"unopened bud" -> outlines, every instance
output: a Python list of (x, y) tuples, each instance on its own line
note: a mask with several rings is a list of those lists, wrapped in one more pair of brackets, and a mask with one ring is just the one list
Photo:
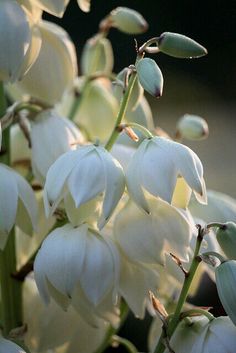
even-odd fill
[(230, 259), (232, 259), (236, 260), (236, 224), (233, 222), (227, 222), (227, 223), (218, 229), (216, 234), (217, 240), (220, 246), (224, 252), (226, 256)]
[(141, 14), (136, 11), (126, 7), (118, 7), (112, 11), (110, 15), (111, 23), (112, 21), (112, 26), (123, 32), (130, 34), (137, 34), (145, 32), (148, 28), (148, 25), (146, 21)]
[(185, 138), (189, 140), (201, 140), (207, 138), (209, 131), (207, 122), (202, 118), (198, 116), (186, 114), (178, 121), (177, 126), (177, 134), (181, 137)]
[(225, 311), (235, 325), (236, 325), (236, 260), (231, 260), (220, 264), (216, 269), (215, 273), (216, 279), (216, 283), (218, 294)]
[(143, 88), (149, 93), (153, 96), (158, 98), (162, 96), (163, 86), (163, 76), (161, 71), (155, 61), (149, 58), (144, 58), (139, 61), (136, 67), (139, 81)]
[(169, 32), (165, 32), (163, 33), (162, 33), (158, 41), (158, 46), (160, 51), (168, 55), (179, 58), (197, 58), (203, 56), (207, 54), (207, 50), (201, 45), (192, 39), (184, 35), (183, 35), (176, 33)]
[(114, 60), (112, 47), (110, 42), (107, 38), (97, 37), (97, 36), (92, 38), (87, 41), (83, 50), (81, 61), (82, 73), (85, 75), (90, 75), (96, 72), (109, 73), (112, 71)]

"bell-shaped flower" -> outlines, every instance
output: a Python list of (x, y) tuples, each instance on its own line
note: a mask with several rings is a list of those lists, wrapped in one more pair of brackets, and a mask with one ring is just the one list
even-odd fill
[(15, 223), (26, 233), (31, 235), (32, 229), (36, 227), (37, 219), (37, 206), (35, 198), (33, 191), (29, 185), (24, 178), (8, 167), (6, 165), (0, 164), (0, 248), (3, 249), (6, 243), (8, 235)]
[[(57, 353), (64, 345), (68, 346), (62, 351), (65, 353), (72, 353), (76, 352), (81, 353), (93, 353), (97, 347), (101, 345), (104, 339), (109, 326), (106, 322), (101, 322), (99, 327), (93, 327), (85, 322), (71, 306), (66, 313), (52, 300), (48, 306), (44, 305), (38, 294), (37, 288), (34, 280), (30, 275), (25, 279), (23, 291), (24, 315), (24, 319), (28, 327), (27, 331), (24, 337), (26, 345), (30, 350), (30, 352), (44, 352), (50, 349)], [(29, 309), (34, 308), (34, 310)]]
[(0, 337), (0, 353), (26, 353), (24, 349), (19, 346), (15, 343), (2, 337)]
[[(93, 145), (79, 146), (77, 150), (68, 152), (59, 157), (56, 161), (50, 168), (47, 175), (44, 192), (46, 213), (50, 214), (56, 209), (62, 199), (70, 194), (74, 202), (74, 206), (77, 208), (84, 205), (88, 202), (103, 195), (103, 202), (101, 215), (98, 222), (99, 228), (102, 228), (108, 220), (120, 199), (124, 191), (125, 185), (125, 180), (122, 168), (118, 162), (102, 147)], [(70, 210), (66, 209), (67, 213)]]
[[(236, 345), (236, 328), (228, 317), (219, 317), (214, 319), (210, 321), (205, 317), (200, 316), (196, 318), (188, 318), (187, 320), (183, 320), (178, 326), (170, 341), (170, 347), (173, 347), (176, 353), (210, 353), (214, 352), (221, 353), (229, 353), (234, 352)], [(164, 353), (168, 353), (167, 348)]]
[(127, 204), (116, 217), (114, 227), (114, 233), (115, 239), (123, 251), (130, 260), (134, 262), (140, 262), (146, 264), (164, 264), (164, 254), (167, 252), (171, 252), (183, 260), (188, 260), (188, 253), (191, 231), (192, 230), (190, 225), (186, 219), (177, 209), (161, 199), (157, 199), (152, 198), (149, 203), (150, 203), (151, 214), (148, 214), (139, 209), (133, 202), (129, 201)]
[(49, 13), (58, 17), (62, 17), (67, 6), (69, 2), (69, 0), (34, 0), (35, 5), (39, 7), (41, 9)]
[[(65, 90), (72, 85), (77, 73), (77, 60), (74, 46), (66, 31), (57, 25), (49, 22), (41, 20), (37, 25), (38, 30), (39, 29), (42, 39), (42, 45), (37, 60), (21, 81), (16, 83), (13, 87), (15, 91), (18, 91), (18, 96), (29, 95), (50, 105), (53, 105), (61, 99)], [(12, 86), (8, 89), (12, 90)]]
[(9, 81), (13, 82), (22, 77), (36, 59), (40, 48), (41, 42), (38, 32), (32, 25), (30, 16), (15, 0), (2, 0), (0, 3), (0, 30), (1, 34), (0, 43), (1, 50), (0, 57), (0, 81)]
[(182, 176), (194, 192), (199, 202), (206, 203), (205, 183), (203, 177), (203, 168), (200, 160), (196, 154), (188, 147), (162, 137), (154, 137), (150, 139), (145, 139), (138, 148), (136, 153), (135, 153), (126, 173), (126, 177), (129, 194), (139, 207), (143, 208), (148, 214), (150, 210), (145, 192), (147, 192), (156, 197), (159, 197), (168, 202), (171, 203), (178, 176)]
[(215, 221), (223, 223), (230, 221), (236, 222), (236, 200), (230, 196), (226, 194), (217, 191), (211, 190), (207, 190), (207, 194), (208, 204), (204, 205), (200, 204), (193, 199), (190, 200), (189, 208), (193, 216), (203, 219), (207, 223)]
[(76, 144), (82, 144), (84, 140), (82, 135), (77, 127), (69, 120), (63, 117), (59, 116), (55, 110), (46, 110), (37, 115), (31, 123), (31, 132), (30, 132), (32, 148), (32, 162), (33, 172), (39, 181), (44, 181), (49, 168), (56, 160), (59, 156), (68, 151), (76, 149)]
[(81, 291), (88, 302), (95, 307), (102, 303), (107, 294), (112, 291), (115, 299), (117, 282), (119, 271), (119, 256), (115, 246), (112, 242), (89, 228), (86, 223), (76, 228), (69, 224), (59, 228), (55, 229), (44, 241), (36, 257), (34, 267), (35, 279), (41, 296), (45, 303), (50, 303), (50, 295), (60, 304), (66, 308), (74, 297), (78, 295), (78, 291)]

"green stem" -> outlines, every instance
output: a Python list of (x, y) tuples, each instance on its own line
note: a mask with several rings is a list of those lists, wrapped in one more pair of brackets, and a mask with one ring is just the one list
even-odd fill
[(107, 347), (109, 347), (111, 343), (112, 337), (112, 336), (118, 332), (126, 319), (129, 311), (129, 309), (126, 303), (122, 301), (121, 306), (120, 324), (118, 328), (113, 328), (111, 325), (109, 328), (107, 331), (107, 332), (102, 344), (101, 345), (94, 353), (103, 353)]
[[(15, 232), (13, 228), (9, 235), (7, 243), (4, 250), (0, 250), (0, 275), (1, 297), (1, 319), (3, 326), (3, 334), (6, 335), (14, 328), (22, 325), (22, 284), (11, 276), (16, 270), (16, 260), (15, 237)], [(10, 129), (8, 128), (3, 131), (2, 142), (2, 155), (0, 155), (0, 162), (10, 165)], [(4, 92), (4, 88), (2, 83), (0, 83), (0, 116), (4, 116), (6, 109), (6, 102)]]
[[(202, 231), (200, 228), (199, 231), (197, 239), (193, 258), (192, 263), (190, 267), (190, 269), (186, 277), (185, 278), (184, 282), (178, 301), (175, 311), (169, 323), (168, 324), (167, 332), (167, 337), (170, 338), (173, 334), (179, 322), (180, 318), (181, 311), (186, 300), (191, 285), (195, 274), (200, 263), (200, 260), (198, 256), (202, 241), (203, 237)], [(163, 342), (164, 337), (165, 333), (163, 332), (159, 340), (157, 345), (154, 350), (153, 353), (163, 353), (165, 349), (165, 346)]]
[(124, 124), (125, 126), (133, 128), (139, 130), (145, 137), (150, 139), (151, 137), (152, 139), (153, 135), (148, 129), (141, 125), (137, 123), (133, 123), (135, 122), (131, 123), (128, 123)]
[(197, 308), (193, 309), (186, 311), (181, 314), (181, 319), (183, 319), (187, 317), (197, 316), (201, 316), (203, 315), (207, 317), (209, 321), (211, 321), (215, 318), (214, 317), (212, 314), (205, 310), (200, 308)]
[(129, 100), (132, 92), (133, 87), (137, 77), (137, 74), (135, 73), (134, 72), (130, 79), (126, 90), (121, 103), (119, 113), (118, 113), (115, 126), (108, 141), (105, 146), (105, 147), (108, 151), (111, 149), (119, 135), (120, 131), (119, 130), (119, 126), (121, 123), (125, 115), (128, 105)]
[(135, 346), (134, 346), (132, 342), (131, 342), (127, 339), (126, 339), (116, 335), (112, 337), (112, 343), (115, 344), (122, 345), (126, 348), (127, 352), (132, 353), (138, 353), (138, 352)]

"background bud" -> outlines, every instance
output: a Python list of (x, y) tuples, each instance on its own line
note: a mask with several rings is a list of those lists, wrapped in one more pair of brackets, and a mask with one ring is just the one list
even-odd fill
[(181, 137), (191, 140), (199, 140), (207, 138), (209, 132), (207, 122), (202, 118), (198, 116), (186, 114), (181, 118), (180, 118), (177, 124), (177, 134)]
[(163, 78), (162, 73), (155, 61), (149, 58), (144, 58), (139, 61), (136, 67), (139, 81), (143, 88), (149, 93), (153, 96), (158, 98), (162, 95), (163, 87)]
[(224, 252), (226, 256), (230, 259), (232, 259), (236, 260), (236, 224), (232, 222), (227, 222), (227, 223), (218, 229), (216, 234), (218, 243)]
[(118, 7), (112, 11), (110, 15), (111, 23), (112, 21), (112, 26), (123, 32), (130, 34), (137, 34), (145, 32), (148, 28), (148, 25), (146, 21), (141, 14), (136, 11), (126, 7)]
[(207, 54), (207, 50), (201, 45), (192, 39), (184, 35), (182, 35), (177, 33), (167, 32), (163, 32), (159, 38), (158, 42), (158, 46), (161, 52), (162, 52), (168, 55), (179, 58), (197, 58), (203, 56)]

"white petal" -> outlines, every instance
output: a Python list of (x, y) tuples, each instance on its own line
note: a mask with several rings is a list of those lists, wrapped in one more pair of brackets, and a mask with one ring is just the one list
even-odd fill
[(85, 203), (94, 198), (105, 190), (105, 177), (104, 168), (100, 158), (98, 154), (95, 149), (94, 149), (79, 159), (68, 179), (68, 187), (77, 207)]
[(32, 225), (34, 229), (36, 229), (37, 223), (37, 204), (34, 193), (32, 189), (25, 179), (16, 173), (15, 174), (16, 181), (17, 183), (18, 193), (19, 197), (23, 204), (25, 208), (30, 219)]
[(55, 209), (64, 195), (61, 195), (65, 183), (68, 176), (76, 163), (77, 155), (76, 151), (69, 151), (58, 158), (54, 164), (50, 168), (48, 171), (45, 185), (44, 190), (44, 199), (45, 209), (47, 216), (50, 214), (50, 208)]
[(45, 11), (46, 11), (51, 14), (60, 17), (62, 17), (66, 8), (66, 7), (69, 2), (69, 0), (34, 0), (34, 1), (37, 5), (38, 6)]
[(137, 203), (137, 205), (143, 209), (148, 213), (150, 212), (148, 204), (145, 198), (141, 183), (142, 183), (141, 176), (141, 167), (143, 160), (144, 154), (149, 142), (148, 140), (144, 140), (139, 147), (128, 166), (128, 168), (126, 174), (126, 179), (128, 191), (133, 200)]
[(141, 165), (140, 165), (142, 176), (141, 182), (145, 189), (154, 196), (158, 196), (170, 203), (171, 201), (174, 190), (176, 183), (178, 172), (174, 162), (170, 157), (169, 159), (168, 153), (161, 142), (157, 143), (150, 140), (146, 152)]
[(214, 341), (217, 336), (226, 351), (220, 351), (222, 352), (226, 352), (228, 353), (233, 352), (236, 346), (236, 328), (234, 324), (232, 322), (229, 317), (223, 316), (225, 317), (219, 317), (215, 319), (211, 322), (210, 327), (209, 329), (212, 334), (211, 339), (214, 343)]
[(85, 12), (89, 12), (90, 10), (91, 1), (89, 0), (77, 0), (79, 6), (81, 10)]
[(17, 209), (18, 197), (18, 192), (17, 183), (15, 177), (15, 172), (10, 169), (4, 165), (0, 164), (0, 227), (1, 231), (6, 232), (4, 233), (9, 233), (13, 226), (15, 222)]
[(50, 301), (50, 294), (48, 288), (45, 272), (43, 257), (43, 255), (41, 255), (41, 250), (39, 250), (35, 259), (34, 264), (34, 273), (35, 279), (39, 293), (42, 299), (46, 305), (48, 305)]
[(104, 168), (106, 181), (105, 182), (105, 193), (103, 205), (102, 216), (99, 221), (99, 229), (103, 228), (106, 223), (109, 219), (111, 215), (119, 201), (124, 191), (125, 187), (125, 179), (122, 167), (120, 165), (108, 152), (100, 148), (99, 151), (103, 164)]
[(86, 251), (86, 255), (84, 261), (83, 271), (81, 275), (80, 283), (85, 293), (88, 298), (94, 305), (98, 305), (101, 301), (105, 295), (111, 288), (114, 282), (114, 268), (113, 257), (108, 246), (101, 236), (90, 233), (87, 234)]
[(4, 338), (0, 337), (0, 353), (26, 353), (22, 348), (13, 342)]

